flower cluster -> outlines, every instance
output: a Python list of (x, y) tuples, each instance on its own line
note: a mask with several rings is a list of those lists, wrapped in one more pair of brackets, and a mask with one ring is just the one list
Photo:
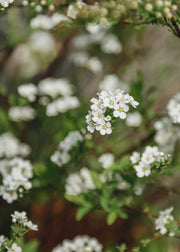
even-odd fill
[(78, 98), (74, 96), (65, 96), (67, 97), (62, 97), (57, 99), (51, 103), (47, 104), (46, 115), (51, 117), (52, 116), (56, 116), (60, 113), (64, 113), (68, 111), (69, 110), (74, 109), (80, 106), (80, 103)]
[[(171, 207), (163, 211), (160, 211), (158, 218), (155, 221), (155, 229), (160, 231), (161, 234), (164, 234), (168, 232), (168, 230), (166, 226), (167, 224), (171, 223), (174, 219), (174, 218), (171, 214), (172, 210), (173, 212), (173, 207)], [(169, 236), (173, 236), (176, 234), (173, 232), (169, 232)]]
[(48, 30), (52, 29), (56, 26), (63, 22), (71, 22), (71, 20), (64, 15), (56, 12), (56, 13), (52, 14), (54, 15), (49, 16), (41, 14), (37, 15), (36, 17), (31, 20), (31, 27), (35, 29), (42, 28), (40, 29)]
[(84, 5), (85, 6), (87, 5), (81, 1), (76, 1), (74, 5), (70, 4), (68, 7), (67, 11), (67, 15), (69, 18), (76, 19), (76, 18), (78, 14)]
[(89, 132), (93, 133), (95, 130), (99, 131), (101, 135), (110, 134), (112, 133), (112, 121), (116, 120), (118, 118), (125, 119), (129, 110), (129, 108), (128, 104), (131, 104), (135, 109), (138, 104), (138, 102), (134, 100), (134, 98), (128, 94), (124, 94), (123, 90), (118, 89), (114, 92), (108, 91), (102, 91), (98, 94), (98, 98), (92, 98), (91, 101), (92, 102), (91, 109), (86, 117), (86, 123), (88, 124), (87, 128)]
[(147, 146), (142, 154), (142, 156), (139, 155), (141, 154), (137, 152), (133, 152), (132, 156), (130, 158), (131, 161), (134, 166), (135, 172), (136, 170), (136, 175), (139, 177), (149, 176), (151, 172), (151, 169), (154, 165), (156, 168), (156, 164), (158, 168), (159, 167), (158, 164), (162, 163), (160, 162), (164, 162), (169, 159), (168, 158), (169, 156), (164, 154), (163, 152), (160, 152), (157, 146), (151, 147), (152, 146)]
[(180, 131), (179, 127), (174, 125), (168, 117), (165, 117), (160, 120), (156, 122), (154, 126), (156, 130), (157, 131), (154, 139), (158, 145), (161, 151), (165, 152), (166, 153), (171, 153), (174, 151), (175, 145), (178, 139), (180, 139)]
[(99, 162), (101, 163), (102, 167), (106, 169), (113, 165), (114, 161), (114, 155), (111, 153), (104, 153), (106, 154), (102, 154), (98, 159)]
[(99, 90), (102, 91), (102, 90), (114, 92), (117, 89), (121, 89), (125, 91), (126, 92), (130, 91), (129, 90), (129, 85), (126, 83), (120, 80), (118, 76), (115, 74), (110, 74), (103, 77), (105, 78), (99, 83)]
[(75, 147), (78, 143), (83, 141), (83, 135), (78, 131), (71, 131), (73, 132), (69, 132), (67, 136), (64, 140), (59, 143), (58, 148), (55, 152), (51, 157), (51, 161), (55, 163), (56, 164), (61, 167), (63, 165), (67, 163), (71, 160), (71, 156), (70, 153), (73, 147)]
[(21, 143), (12, 133), (8, 132), (5, 133), (1, 135), (0, 136), (0, 158), (11, 158), (16, 156), (20, 156), (25, 157), (29, 155), (31, 151), (30, 147), (26, 144), (25, 143)]
[(14, 2), (14, 0), (0, 0), (0, 5), (5, 8), (7, 8), (8, 7), (10, 3)]
[(42, 96), (47, 96), (52, 98), (56, 98), (59, 96), (71, 96), (73, 92), (72, 86), (68, 80), (66, 79), (59, 79), (51, 78), (48, 78), (41, 80), (38, 85), (39, 93)]
[(91, 177), (91, 175), (89, 169), (85, 167), (84, 167), (77, 173), (71, 173), (68, 177), (66, 181), (65, 190), (67, 195), (78, 195), (82, 193), (86, 193), (90, 190), (93, 189), (97, 188), (96, 187)]
[[(41, 105), (46, 106), (46, 116), (56, 116), (60, 113), (63, 113), (69, 110), (74, 109), (80, 106), (79, 100), (76, 96), (72, 96), (73, 90), (72, 86), (67, 79), (45, 78), (47, 79), (42, 79), (36, 87), (33, 83), (20, 85), (18, 88), (18, 92), (22, 97), (26, 98), (30, 102), (34, 102), (38, 96), (39, 97), (39, 101)], [(23, 106), (25, 107), (18, 106), (14, 106), (9, 109), (9, 116), (10, 120), (18, 122), (23, 120), (28, 121), (34, 119), (36, 115), (35, 109), (29, 106)]]
[(103, 246), (100, 244), (96, 238), (92, 238), (86, 235), (82, 236), (76, 236), (72, 241), (70, 240), (64, 240), (62, 244), (63, 245), (59, 245), (52, 250), (52, 252), (65, 252), (69, 251), (78, 252), (102, 252), (102, 250)]
[[(49, 116), (55, 116), (59, 114), (59, 113), (63, 113), (71, 109), (75, 109), (75, 108), (79, 107), (80, 103), (78, 98), (74, 96), (72, 96), (73, 91), (73, 87), (67, 79), (63, 79), (48, 78), (41, 80), (38, 85), (39, 95), (41, 96), (40, 101), (41, 104), (46, 106), (46, 115)], [(51, 102), (50, 103), (50, 99), (56, 99)]]
[(27, 190), (31, 189), (32, 185), (30, 181), (29, 181), (33, 176), (33, 170), (30, 161), (21, 159), (22, 158), (14, 158), (10, 160), (1, 160), (0, 163), (0, 173), (2, 177), (2, 184), (0, 187), (0, 196), (9, 203), (11, 203), (16, 200), (18, 199), (18, 195), (22, 196), (24, 189)]
[(5, 235), (0, 235), (0, 251), (5, 248), (7, 252), (22, 252), (22, 249), (13, 241), (16, 241), (16, 237), (21, 237), (26, 233), (31, 230), (33, 231), (37, 231), (38, 230), (38, 226), (37, 225), (32, 223), (32, 221), (28, 220), (26, 212), (21, 212), (15, 211), (12, 215), (11, 213), (12, 221), (12, 227), (11, 225), (13, 235), (15, 239), (9, 239), (4, 236)]
[(9, 119), (16, 122), (23, 121), (28, 121), (34, 119), (36, 117), (36, 113), (35, 109), (31, 108), (33, 107), (27, 106), (23, 106), (25, 107), (19, 106), (14, 106), (9, 109)]
[(173, 97), (169, 102), (167, 106), (168, 114), (172, 120), (173, 123), (177, 123), (180, 124), (180, 93), (179, 93)]
[(30, 230), (36, 231), (38, 230), (38, 226), (37, 225), (32, 223), (32, 221), (28, 220), (27, 215), (25, 211), (21, 212), (15, 211), (14, 214), (11, 214), (12, 220), (13, 223), (17, 223), (23, 225), (21, 226), (25, 227)]
[(36, 96), (38, 92), (37, 88), (34, 84), (30, 83), (29, 84), (25, 84), (18, 86), (18, 91), (19, 95), (21, 95), (23, 97), (27, 98), (30, 102), (34, 102), (36, 100)]

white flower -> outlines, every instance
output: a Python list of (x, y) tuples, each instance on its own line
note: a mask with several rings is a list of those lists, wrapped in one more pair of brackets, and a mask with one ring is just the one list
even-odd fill
[(0, 196), (9, 203), (11, 203), (18, 198), (18, 194), (17, 193), (19, 190), (23, 192), (23, 188), (27, 190), (31, 189), (32, 185), (29, 179), (33, 177), (33, 173), (32, 171), (33, 169), (31, 163), (20, 158), (14, 158), (10, 160), (1, 160), (0, 163), (0, 173), (2, 176), (2, 185), (0, 188)]
[(34, 84), (30, 83), (28, 84), (24, 84), (20, 86), (18, 86), (18, 93), (23, 97), (27, 98), (30, 102), (34, 102), (36, 98), (37, 92), (37, 88)]
[(91, 101), (92, 102), (91, 109), (86, 117), (86, 123), (88, 124), (87, 129), (92, 133), (93, 133), (95, 129), (101, 132), (99, 133), (103, 135), (112, 133), (111, 123), (112, 115), (114, 118), (118, 118), (125, 119), (126, 117), (126, 112), (128, 112), (129, 108), (127, 104), (132, 102), (132, 99), (135, 102), (133, 98), (128, 94), (124, 94), (122, 90), (118, 89), (114, 92), (104, 90), (99, 93), (98, 94), (99, 98), (92, 98)]
[(102, 28), (100, 24), (98, 24), (95, 22), (89, 22), (88, 24), (87, 22), (86, 28), (89, 33), (94, 34), (99, 33)]
[(104, 90), (113, 92), (117, 89), (119, 88), (123, 90), (128, 91), (129, 89), (129, 88), (128, 84), (123, 82), (119, 79), (117, 75), (113, 74), (109, 74), (111, 75), (106, 75), (102, 81), (100, 82), (99, 86), (99, 90)]
[(57, 98), (59, 96), (71, 96), (72, 94), (72, 86), (68, 80), (67, 79), (63, 79), (48, 78), (41, 80), (38, 85), (38, 87), (40, 95), (44, 95), (49, 96), (53, 98)]
[(37, 231), (38, 230), (38, 226), (37, 225), (32, 223), (31, 221), (27, 221), (26, 224), (26, 228), (27, 226), (30, 230)]
[(66, 15), (60, 14), (56, 12), (51, 16), (49, 16), (41, 14), (37, 15), (35, 18), (31, 19), (31, 24), (30, 22), (31, 27), (35, 29), (39, 28), (47, 30), (49, 30), (53, 28), (57, 25), (61, 23), (62, 22), (70, 22), (70, 19), (65, 16)]
[(101, 43), (101, 47), (102, 51), (106, 53), (119, 54), (122, 50), (122, 46), (117, 37), (113, 34), (110, 34), (105, 36)]
[(115, 111), (114, 109), (113, 115), (114, 117), (118, 117), (122, 119), (125, 119), (127, 115), (126, 112), (130, 111), (129, 110), (129, 106), (123, 103), (119, 103), (116, 107)]
[(108, 168), (113, 165), (114, 161), (114, 155), (110, 153), (106, 153), (102, 155), (101, 155), (98, 160), (101, 164), (103, 168), (107, 169)]
[(102, 123), (96, 126), (96, 130), (100, 131), (100, 133), (101, 135), (110, 134), (112, 133), (111, 123), (110, 122), (102, 121)]
[(24, 157), (29, 155), (31, 151), (30, 147), (26, 144), (22, 143), (16, 138), (15, 137), (12, 133), (8, 132), (6, 132), (0, 136), (0, 155), (1, 159), (3, 157), (10, 158), (14, 157), (18, 155), (18, 156), (22, 156)]
[(136, 152), (133, 152), (130, 158), (132, 164), (133, 164), (137, 163), (140, 159), (140, 153)]
[[(160, 211), (159, 215), (155, 222), (156, 227), (155, 228), (155, 229), (160, 231), (161, 234), (164, 234), (169, 231), (167, 229), (165, 226), (165, 225), (173, 221), (174, 219), (174, 218), (171, 214), (172, 210), (173, 212), (173, 207), (171, 207), (163, 211)], [(175, 234), (171, 232), (172, 233), (169, 233), (170, 236), (174, 236)]]
[(77, 8), (73, 5), (69, 5), (67, 11), (67, 16), (73, 19), (77, 19), (76, 18), (79, 12), (79, 9)]
[(175, 145), (177, 140), (180, 139), (180, 132), (179, 127), (178, 127), (174, 125), (173, 124), (169, 118), (164, 117), (161, 120), (156, 122), (154, 126), (157, 131), (154, 139), (158, 145), (161, 151), (168, 153), (172, 153), (174, 151)]
[(51, 156), (51, 161), (55, 163), (56, 164), (61, 167), (63, 165), (67, 163), (71, 160), (71, 155), (69, 153), (72, 149), (74, 147), (80, 142), (82, 142), (84, 138), (83, 138), (82, 134), (78, 131), (71, 131), (73, 132), (69, 132), (67, 136), (64, 140), (60, 142), (58, 146), (58, 150)]
[(91, 177), (90, 172), (86, 167), (84, 167), (78, 172), (80, 173), (73, 173), (69, 174), (68, 178), (67, 178), (65, 187), (66, 193), (66, 194), (75, 195), (79, 195), (79, 194), (88, 192), (88, 190), (93, 189), (97, 188), (96, 187)]
[(62, 244), (60, 245), (59, 245), (52, 250), (52, 252), (67, 252), (71, 251), (78, 252), (102, 252), (102, 250), (103, 246), (100, 244), (96, 238), (92, 238), (86, 235), (82, 236), (76, 236), (73, 241), (68, 240), (64, 240)]
[(27, 220), (27, 215), (25, 211), (21, 212), (15, 211), (14, 214), (11, 214), (12, 220), (14, 222), (18, 222), (23, 224), (27, 224), (26, 223), (28, 219)]
[(169, 102), (167, 106), (168, 113), (170, 117), (174, 123), (180, 123), (180, 93), (179, 93), (173, 97)]
[(9, 119), (13, 121), (19, 122), (20, 121), (28, 121), (34, 119), (36, 115), (36, 112), (32, 107), (28, 106), (20, 107), (22, 106), (13, 106), (15, 107), (11, 107), (9, 111)]
[(146, 151), (146, 152), (143, 153), (142, 156), (141, 160), (145, 163), (150, 164), (154, 162), (155, 160), (155, 158), (152, 153)]
[(69, 110), (74, 109), (80, 106), (80, 103), (78, 98), (74, 96), (66, 96), (57, 99), (51, 103), (48, 104), (46, 110), (46, 115), (51, 117), (52, 116), (56, 116), (60, 113), (64, 113), (68, 111)]
[(141, 161), (140, 162), (139, 164), (134, 166), (135, 169), (138, 177), (140, 177), (149, 176), (151, 172), (151, 166), (148, 164)]
[(6, 240), (5, 242), (5, 236), (4, 235), (0, 235), (0, 248), (4, 245), (5, 245)]
[(13, 243), (11, 247), (9, 248), (10, 247), (6, 247), (8, 252), (22, 252), (21, 246), (20, 248), (16, 243)]
[(91, 58), (87, 61), (85, 66), (91, 71), (94, 73), (96, 73), (102, 71), (103, 66), (101, 61), (96, 57), (95, 56)]
[(130, 113), (127, 115), (126, 122), (127, 126), (132, 127), (137, 127), (141, 124), (142, 120), (141, 114), (137, 112), (132, 112), (134, 113)]
[(14, 2), (14, 0), (0, 0), (0, 5), (5, 8), (9, 6), (10, 3)]

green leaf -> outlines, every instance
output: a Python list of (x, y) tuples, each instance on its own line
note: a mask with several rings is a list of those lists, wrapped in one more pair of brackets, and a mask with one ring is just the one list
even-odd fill
[(78, 220), (78, 221), (82, 219), (90, 210), (90, 208), (86, 207), (80, 207), (77, 211), (76, 216), (76, 220)]
[(119, 217), (125, 219), (129, 218), (128, 217), (127, 213), (125, 212), (124, 212), (121, 208), (118, 213)]
[(22, 251), (29, 252), (37, 252), (39, 247), (39, 241), (34, 239), (35, 240), (31, 240), (31, 241), (27, 243), (22, 246)]
[(127, 249), (127, 245), (124, 243), (119, 246), (117, 248), (119, 252), (123, 252)]
[(115, 221), (117, 217), (117, 213), (116, 212), (112, 212), (108, 214), (107, 219), (107, 223), (108, 225), (112, 225)]
[(103, 185), (102, 181), (100, 180), (99, 175), (95, 172), (91, 171), (91, 173), (90, 171), (91, 177), (94, 183), (98, 189), (102, 189)]
[(100, 203), (104, 210), (107, 211), (109, 210), (109, 198), (108, 197), (103, 195), (100, 200)]
[(65, 195), (65, 198), (69, 201), (76, 204), (88, 207), (90, 208), (92, 205), (90, 202), (86, 201), (86, 198), (85, 200), (84, 195), (77, 195), (79, 196), (73, 195)]
[(141, 242), (142, 246), (143, 244), (143, 247), (146, 247), (150, 241), (150, 239), (145, 239), (141, 240)]
[(143, 90), (143, 77), (141, 72), (137, 72), (137, 74), (136, 81), (132, 82), (131, 86), (131, 90), (130, 93), (134, 98), (136, 100), (141, 103), (141, 102), (143, 98), (142, 92)]

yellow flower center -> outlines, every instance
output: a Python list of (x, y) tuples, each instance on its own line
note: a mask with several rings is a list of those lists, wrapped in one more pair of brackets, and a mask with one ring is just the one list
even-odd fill
[(98, 118), (102, 118), (102, 114), (98, 114)]
[(147, 169), (147, 167), (143, 167), (142, 170), (144, 173)]
[(114, 105), (114, 102), (111, 100), (109, 103), (109, 105)]
[(119, 110), (119, 112), (123, 112), (124, 111), (123, 107), (121, 107), (117, 110)]
[(100, 103), (99, 102), (97, 106), (100, 108), (102, 104)]
[(103, 129), (107, 129), (107, 125), (106, 124), (102, 126)]

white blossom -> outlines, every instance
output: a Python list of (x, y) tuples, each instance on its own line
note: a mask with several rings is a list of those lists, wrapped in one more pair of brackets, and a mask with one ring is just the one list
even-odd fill
[(130, 127), (137, 127), (141, 124), (142, 120), (142, 118), (141, 114), (137, 112), (132, 112), (134, 113), (129, 113), (127, 116), (126, 121), (126, 125)]
[(79, 194), (88, 192), (88, 190), (93, 189), (97, 188), (96, 187), (91, 177), (90, 172), (87, 167), (83, 167), (79, 172), (80, 173), (73, 173), (69, 174), (68, 178), (67, 178), (65, 187), (66, 193), (66, 194), (73, 195), (79, 195)]
[(101, 48), (103, 52), (111, 54), (119, 54), (122, 50), (122, 46), (120, 42), (117, 37), (113, 34), (109, 34), (105, 36), (101, 43)]
[(21, 143), (12, 133), (8, 132), (4, 133), (5, 134), (0, 135), (0, 157), (3, 158), (3, 157), (7, 158), (11, 158), (16, 156), (20, 156), (25, 157), (29, 155), (31, 151), (30, 147), (26, 144), (25, 143)]
[(168, 159), (168, 155), (165, 154), (159, 150), (157, 146), (146, 146), (145, 151), (144, 151), (141, 156), (140, 153), (136, 152), (133, 152), (130, 158), (131, 163), (132, 163), (138, 177), (140, 177), (149, 176), (151, 172), (151, 165), (152, 165), (159, 162), (164, 161)]
[(128, 112), (129, 108), (128, 103), (135, 107), (138, 105), (138, 101), (137, 103), (133, 98), (133, 97), (128, 94), (124, 94), (123, 90), (118, 89), (114, 92), (104, 90), (99, 93), (98, 94), (98, 98), (92, 98), (91, 101), (92, 104), (87, 116), (86, 117), (87, 129), (92, 133), (96, 130), (100, 132), (103, 135), (112, 133), (112, 123), (111, 121), (113, 117), (116, 118), (126, 119), (126, 113)]
[(38, 85), (39, 93), (42, 96), (49, 96), (53, 98), (57, 98), (59, 96), (71, 96), (73, 92), (73, 90), (72, 86), (68, 80), (67, 79), (63, 79), (59, 78), (60, 79), (51, 78), (47, 78), (42, 80), (41, 80)]
[(7, 248), (7, 252), (22, 252), (21, 246), (20, 248), (16, 243), (14, 243), (10, 246), (12, 247), (5, 247)]
[(78, 131), (70, 131), (67, 136), (64, 140), (59, 143), (58, 148), (55, 152), (51, 157), (51, 161), (55, 163), (56, 164), (61, 167), (63, 165), (67, 163), (71, 160), (71, 156), (69, 152), (71, 151), (73, 147), (74, 147), (79, 143), (83, 141), (83, 135)]
[(114, 155), (111, 153), (106, 153), (102, 155), (98, 158), (99, 163), (100, 162), (102, 166), (102, 167), (106, 169), (113, 165), (114, 161)]
[(99, 90), (103, 90), (108, 91), (108, 90), (114, 92), (117, 88), (118, 90), (118, 88), (123, 90), (127, 92), (128, 90), (129, 92), (129, 86), (128, 84), (121, 81), (118, 76), (114, 74), (112, 74), (104, 76), (104, 79), (100, 82), (99, 86)]
[(169, 118), (165, 117), (158, 121), (156, 122), (154, 126), (156, 130), (157, 131), (154, 139), (158, 145), (161, 151), (168, 153), (172, 153), (174, 151), (175, 145), (178, 139), (180, 139), (180, 128), (174, 125), (173, 124)]
[(66, 97), (61, 97), (57, 99), (51, 103), (48, 104), (46, 110), (46, 115), (51, 117), (52, 116), (56, 116), (60, 113), (64, 113), (68, 111), (69, 110), (74, 109), (80, 106), (80, 103), (78, 98), (74, 96), (64, 96)]
[(0, 0), (0, 5), (5, 8), (9, 6), (10, 3), (14, 2), (14, 0)]
[(167, 106), (168, 113), (173, 123), (177, 123), (180, 124), (180, 93), (179, 93), (175, 95), (169, 102)]
[(69, 23), (70, 21), (70, 19), (65, 16), (66, 15), (60, 14), (56, 12), (51, 16), (49, 16), (41, 14), (37, 15), (35, 18), (31, 19), (31, 24), (30, 22), (31, 27), (35, 29), (39, 28), (47, 30), (49, 30), (53, 28), (59, 24), (63, 22), (65, 22)]
[(98, 241), (96, 238), (92, 238), (86, 235), (82, 236), (76, 236), (72, 241), (70, 240), (64, 240), (62, 244), (60, 245), (59, 245), (52, 250), (52, 252), (66, 252), (70, 251), (79, 252), (102, 252), (103, 247)]
[[(160, 211), (159, 214), (158, 218), (155, 221), (155, 229), (160, 231), (161, 234), (165, 234), (167, 231), (168, 233), (168, 231), (165, 225), (173, 221), (174, 219), (175, 218), (171, 215), (171, 211), (172, 212), (174, 208), (172, 207), (169, 208), (163, 211)], [(173, 236), (176, 234), (172, 232), (171, 233), (170, 231), (169, 236)]]
[(32, 185), (30, 181), (29, 181), (33, 176), (33, 170), (30, 161), (21, 159), (22, 158), (14, 158), (10, 160), (1, 160), (0, 163), (0, 173), (2, 176), (2, 184), (0, 187), (0, 196), (9, 203), (11, 203), (16, 200), (18, 199), (18, 194), (19, 190), (22, 191), (21, 195), (22, 194), (24, 189), (27, 190), (31, 189)]
[(18, 86), (18, 93), (23, 97), (27, 98), (30, 102), (34, 102), (36, 100), (36, 96), (38, 91), (37, 92), (37, 88), (34, 84), (30, 83), (29, 84), (25, 84)]
[(22, 106), (14, 106), (9, 109), (9, 119), (16, 122), (22, 121), (26, 121), (33, 120), (36, 116), (36, 112), (32, 107), (28, 106), (20, 107)]

